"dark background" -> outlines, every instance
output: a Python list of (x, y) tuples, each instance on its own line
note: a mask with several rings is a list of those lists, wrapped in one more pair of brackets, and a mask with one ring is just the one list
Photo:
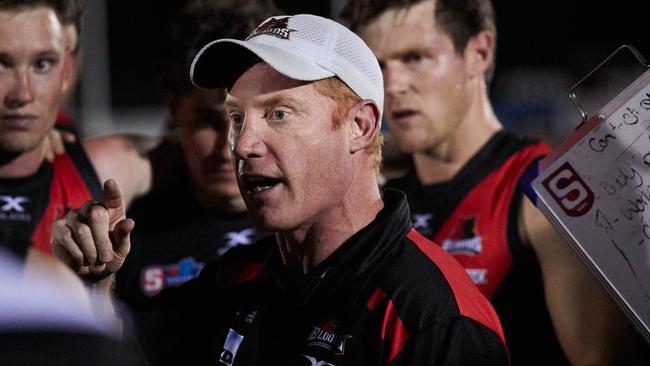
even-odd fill
[[(162, 59), (165, 55), (165, 37), (170, 23), (185, 1), (180, 0), (162, 1), (144, 0), (146, 1), (108, 1), (110, 67), (112, 91), (112, 102), (117, 107), (140, 106), (150, 104), (162, 104), (162, 96), (158, 88), (152, 88), (152, 83), (158, 85), (163, 64)], [(288, 14), (308, 13), (328, 16), (330, 10), (329, 1), (303, 1), (299, 3), (295, 1), (277, 0), (276, 4)]]
[[(568, 89), (622, 44), (633, 44), (646, 58), (650, 58), (650, 1), (625, 0), (604, 2), (600, 1), (515, 1), (495, 0), (498, 33), (497, 66), (491, 95), (498, 115), (507, 126), (532, 117), (532, 126), (539, 120), (548, 120), (560, 110), (566, 110)], [(157, 1), (108, 1), (109, 41), (112, 105), (118, 109), (163, 104), (163, 99), (158, 87), (165, 47), (165, 35), (173, 16), (182, 6), (183, 0)], [(330, 16), (330, 1), (298, 1), (276, 0), (277, 4), (289, 14), (309, 13)], [(541, 103), (515, 100), (522, 93), (530, 99), (539, 96)], [(561, 94), (562, 99), (549, 101), (549, 94)], [(628, 54), (615, 60), (628, 61), (632, 59)], [(595, 76), (592, 81), (597, 84), (601, 81)], [(558, 79), (551, 84), (547, 79)]]

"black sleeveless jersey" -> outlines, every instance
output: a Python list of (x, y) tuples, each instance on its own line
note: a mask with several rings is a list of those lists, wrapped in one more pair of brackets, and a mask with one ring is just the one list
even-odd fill
[(523, 196), (520, 177), (531, 165), (551, 150), (546, 144), (532, 140), (520, 138), (502, 131), (494, 135), (450, 181), (431, 185), (422, 185), (413, 171), (403, 177), (388, 182), (387, 186), (405, 191), (411, 208), (414, 227), (439, 245), (458, 260), (484, 295), (490, 299), (502, 322), (513, 365), (562, 365), (568, 363), (556, 337), (546, 305), (540, 268), (533, 250), (522, 245), (518, 232), (518, 217)]
[(76, 142), (72, 144), (66, 144), (66, 153), (56, 156), (52, 163), (44, 161), (37, 172), (31, 176), (20, 178), (0, 179), (0, 246), (6, 247), (20, 257), (24, 257), (30, 244), (37, 249), (47, 253), (51, 253), (51, 223), (65, 214), (69, 208), (79, 207), (86, 201), (90, 199), (100, 200), (102, 196), (102, 188), (95, 171), (80, 144)]

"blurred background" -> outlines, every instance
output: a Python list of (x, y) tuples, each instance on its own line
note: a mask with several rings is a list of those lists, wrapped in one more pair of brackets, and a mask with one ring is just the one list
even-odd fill
[[(569, 89), (622, 44), (633, 44), (646, 58), (650, 58), (650, 1), (620, 0), (615, 2), (573, 1), (502, 1), (494, 1), (498, 31), (496, 75), (490, 89), (497, 115), (508, 129), (525, 134), (543, 138), (555, 145), (568, 135), (581, 121), (580, 115), (568, 97)], [(168, 121), (160, 78), (166, 52), (166, 37), (169, 24), (184, 2), (180, 0), (156, 1), (88, 0), (82, 29), (83, 69), (78, 89), (68, 106), (82, 136), (94, 136), (117, 132), (135, 132), (156, 136), (166, 129)], [(587, 81), (576, 93), (584, 107), (590, 114), (595, 112), (644, 71), (629, 52), (622, 52)], [(312, 13), (336, 19), (346, 0), (300, 1), (276, 0), (277, 4), (289, 14)]]

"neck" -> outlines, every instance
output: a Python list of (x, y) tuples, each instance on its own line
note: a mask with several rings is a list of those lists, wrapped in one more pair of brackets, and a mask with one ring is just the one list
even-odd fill
[(327, 258), (349, 238), (373, 221), (384, 205), (380, 195), (379, 189), (373, 174), (369, 174), (368, 178), (363, 182), (355, 181), (349, 185), (350, 190), (341, 197), (340, 204), (327, 210), (320, 215), (311, 223), (297, 229), (276, 234), (277, 240), (283, 260), (286, 266), (304, 275)]
[(502, 126), (493, 111), (487, 95), (485, 83), (481, 81), (475, 90), (472, 100), (473, 101), (464, 117), (459, 121), (453, 134), (444, 141), (431, 149), (413, 154), (413, 160), (416, 172), (420, 181), (424, 184), (430, 184), (447, 181), (454, 177), (463, 167), (485, 144), (497, 131), (501, 130)]
[(45, 157), (44, 149), (44, 145), (42, 144), (29, 151), (18, 153), (5, 152), (5, 151), (0, 152), (0, 178), (20, 178), (29, 176), (34, 174), (38, 171)]

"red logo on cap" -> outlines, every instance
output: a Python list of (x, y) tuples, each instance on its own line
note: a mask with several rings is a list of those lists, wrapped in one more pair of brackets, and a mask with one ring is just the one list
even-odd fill
[(272, 18), (263, 23), (254, 30), (246, 39), (247, 40), (260, 35), (268, 35), (283, 39), (289, 39), (290, 33), (296, 30), (292, 29), (288, 29), (288, 21), (290, 17), (284, 17), (282, 18)]

